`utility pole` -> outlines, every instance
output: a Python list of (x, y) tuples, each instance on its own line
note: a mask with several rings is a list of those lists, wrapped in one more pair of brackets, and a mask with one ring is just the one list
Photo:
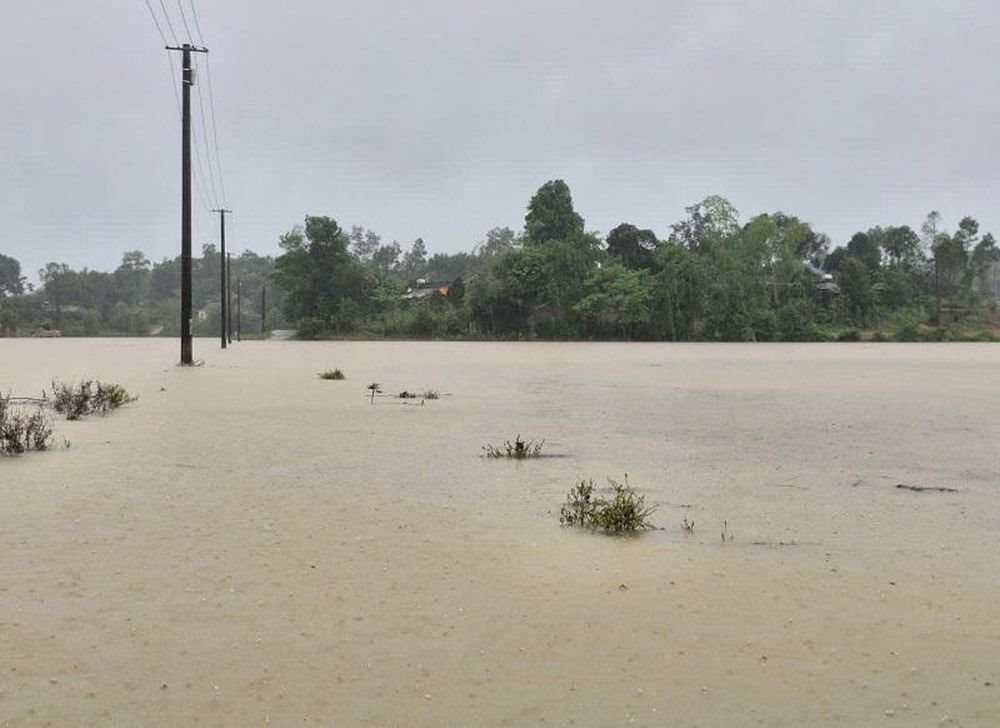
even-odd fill
[(207, 53), (207, 48), (198, 48), (186, 43), (179, 47), (166, 46), (166, 50), (182, 52), (182, 189), (181, 214), (181, 365), (193, 365), (193, 352), (191, 328), (192, 310), (192, 269), (191, 244), (192, 239), (191, 204), (191, 146), (190, 123), (190, 87), (195, 83), (190, 53), (194, 52)]
[(220, 253), (220, 291), (221, 313), (220, 320), (221, 342), (221, 349), (227, 348), (226, 325), (228, 310), (226, 292), (226, 280), (227, 260), (225, 230), (225, 215), (233, 213), (231, 210), (219, 208), (212, 211), (220, 214), (220, 242), (221, 246)]
[(261, 338), (263, 339), (265, 334), (266, 318), (266, 287), (262, 286), (261, 293), (261, 307), (260, 309), (261, 313), (260, 330)]
[(241, 279), (238, 279), (237, 292), (237, 310), (236, 329), (237, 341), (241, 342)]
[(226, 278), (226, 296), (227, 308), (226, 314), (227, 340), (231, 345), (232, 341), (231, 292), (231, 253), (227, 255)]

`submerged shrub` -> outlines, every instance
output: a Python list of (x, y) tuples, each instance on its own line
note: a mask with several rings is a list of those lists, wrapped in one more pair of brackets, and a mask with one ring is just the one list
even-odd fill
[(421, 392), (412, 392), (405, 390), (398, 394), (398, 399), (419, 399), (436, 400), (440, 398), (440, 395), (438, 391), (433, 389), (426, 389)]
[(572, 526), (586, 526), (593, 523), (597, 509), (597, 503), (593, 498), (594, 482), (590, 481), (582, 481), (568, 493), (566, 501), (560, 509), (560, 523)]
[(326, 380), (342, 380), (346, 379), (346, 378), (342, 371), (338, 368), (334, 369), (319, 373), (319, 378)]
[(11, 402), (11, 398), (0, 395), (0, 455), (16, 455), (31, 450), (43, 451), (47, 449), (51, 441), (53, 433), (51, 419), (41, 405), (36, 405), (31, 412), (15, 406)]
[(518, 459), (536, 458), (541, 456), (541, 451), (544, 444), (544, 440), (536, 441), (535, 440), (523, 441), (518, 434), (514, 442), (506, 441), (500, 446), (489, 444), (482, 447), (488, 459), (499, 459), (503, 458)]
[(610, 491), (610, 498), (594, 497), (594, 484), (592, 480), (582, 481), (568, 492), (566, 501), (560, 509), (560, 524), (602, 530), (608, 533), (623, 533), (652, 528), (649, 518), (657, 509), (657, 505), (646, 505), (644, 496), (637, 493), (629, 484), (626, 476), (624, 485), (609, 479)]
[(65, 415), (67, 420), (75, 420), (90, 414), (106, 415), (126, 404), (138, 399), (118, 384), (89, 380), (83, 380), (77, 385), (63, 383), (53, 380), (52, 385), (52, 406), (56, 412)]

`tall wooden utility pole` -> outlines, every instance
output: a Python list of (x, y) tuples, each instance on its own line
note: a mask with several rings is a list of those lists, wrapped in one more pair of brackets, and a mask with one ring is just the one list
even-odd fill
[(261, 338), (263, 339), (265, 334), (266, 316), (266, 287), (262, 286), (261, 293), (261, 319), (260, 330)]
[(231, 254), (227, 254), (226, 277), (226, 307), (227, 309), (225, 318), (227, 330), (227, 340), (231, 345), (232, 341), (231, 292)]
[(237, 342), (241, 342), (241, 279), (238, 279), (237, 292), (237, 306), (236, 329)]
[(191, 328), (192, 310), (192, 266), (191, 247), (192, 243), (191, 200), (191, 144), (190, 121), (190, 88), (194, 83), (194, 77), (191, 61), (191, 52), (208, 53), (207, 48), (198, 48), (186, 43), (179, 47), (166, 46), (167, 50), (182, 52), (182, 185), (181, 220), (181, 365), (193, 365), (193, 352)]
[(225, 238), (225, 215), (233, 213), (231, 210), (219, 208), (212, 211), (220, 214), (220, 290), (221, 312), (220, 320), (221, 342), (221, 348), (224, 350), (227, 346), (226, 324), (228, 312), (226, 290), (227, 276), (227, 258)]

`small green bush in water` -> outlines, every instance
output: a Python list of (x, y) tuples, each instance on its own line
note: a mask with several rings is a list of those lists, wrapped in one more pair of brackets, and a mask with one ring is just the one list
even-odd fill
[(638, 494), (629, 484), (626, 476), (624, 485), (610, 479), (610, 498), (594, 497), (594, 481), (582, 481), (568, 493), (567, 498), (560, 511), (560, 522), (565, 525), (602, 530), (608, 533), (625, 533), (654, 527), (648, 519), (657, 509), (658, 505), (646, 505), (644, 496)]
[(536, 458), (541, 456), (541, 451), (544, 444), (544, 440), (537, 441), (533, 440), (525, 442), (517, 435), (514, 442), (506, 441), (499, 447), (491, 444), (486, 444), (483, 448), (487, 458), (494, 459), (508, 458), (511, 459), (519, 459)]
[(17, 455), (30, 450), (45, 451), (51, 442), (53, 431), (50, 417), (41, 406), (35, 406), (33, 411), (27, 412), (11, 404), (10, 397), (0, 396), (0, 455)]
[(75, 420), (90, 414), (106, 415), (126, 404), (134, 401), (138, 398), (131, 395), (119, 384), (90, 380), (82, 380), (79, 385), (67, 384), (52, 380), (52, 405), (56, 412), (65, 415), (67, 420)]
[(336, 369), (330, 370), (323, 372), (318, 375), (321, 379), (328, 380), (343, 380), (346, 378), (342, 371), (338, 368)]

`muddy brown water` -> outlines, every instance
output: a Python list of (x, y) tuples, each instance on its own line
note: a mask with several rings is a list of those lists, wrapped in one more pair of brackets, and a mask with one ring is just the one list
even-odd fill
[[(57, 423), (56, 440), (71, 447), (0, 461), (0, 725), (615, 725), (1000, 725), (1000, 347), (993, 345), (743, 345), (244, 342), (221, 352), (213, 340), (195, 340), (202, 367), (179, 369), (173, 340), (0, 340), (0, 386), (16, 394), (37, 394), (53, 378), (96, 377), (125, 384), (140, 400), (109, 418)], [(622, 479), (660, 505), (652, 520), (663, 529), (616, 539), (559, 527), (557, 511), (568, 489), (581, 478)], [(545, 439), (545, 458), (528, 462), (486, 461), (480, 448), (516, 436)], [(368, 399), (371, 382), (381, 382), (385, 395), (435, 388), (439, 400)], [(342, 368), (346, 381), (320, 381), (318, 371)], [(912, 491), (897, 484), (958, 490)]]

